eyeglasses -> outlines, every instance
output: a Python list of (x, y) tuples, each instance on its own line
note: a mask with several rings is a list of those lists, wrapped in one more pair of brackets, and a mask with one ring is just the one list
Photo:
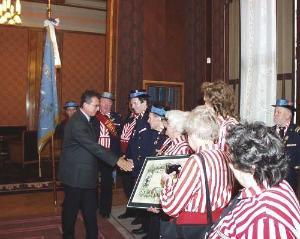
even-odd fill
[(93, 104), (89, 103), (87, 104), (94, 106), (92, 107), (98, 108), (101, 106), (99, 105), (95, 105)]

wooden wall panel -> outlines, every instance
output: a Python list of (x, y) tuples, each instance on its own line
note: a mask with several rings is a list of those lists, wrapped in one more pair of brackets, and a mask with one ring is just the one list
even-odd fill
[(144, 15), (144, 48), (143, 70), (144, 80), (159, 81), (173, 81), (183, 82), (184, 68), (184, 55), (185, 49), (183, 44), (185, 37), (185, 17), (186, 2), (179, 0), (145, 0)]
[(209, 8), (210, 0), (189, 0), (185, 3), (187, 4), (186, 17), (186, 40), (184, 45), (185, 51), (185, 109), (190, 110), (199, 104), (203, 103), (201, 100), (200, 87), (203, 81), (206, 81), (210, 79), (210, 65), (206, 63), (206, 58), (211, 56), (210, 54), (211, 50), (210, 35), (210, 23), (209, 18), (211, 15), (206, 11), (211, 8)]
[(184, 56), (186, 51), (184, 44), (186, 40), (186, 14), (187, 12), (186, 1), (178, 0), (166, 0), (166, 43), (165, 41), (166, 48), (166, 65), (165, 69), (168, 74), (165, 76), (165, 80), (169, 81), (182, 82), (184, 81), (185, 64), (185, 60)]
[(61, 88), (62, 104), (66, 101), (71, 100), (80, 101), (80, 97), (83, 91), (87, 89), (93, 89), (101, 92), (104, 88), (105, 74), (105, 36), (94, 34), (87, 34), (68, 32), (64, 32), (63, 35), (62, 64), (61, 72), (62, 76)]
[(116, 100), (117, 110), (125, 116), (128, 112), (128, 94), (131, 89), (141, 88), (143, 84), (143, 53), (144, 19), (144, 0), (132, 0), (128, 1), (120, 0), (118, 8), (118, 16), (117, 39), (117, 75), (116, 96), (119, 98)]
[(225, 51), (224, 53), (225, 45), (225, 27), (224, 20), (225, 22), (224, 13), (225, 15), (224, 8), (224, 1), (216, 0), (212, 0), (212, 81), (223, 80), (225, 80)]
[(166, 49), (167, 45), (166, 38), (166, 33), (167, 29), (166, 22), (166, 0), (146, 0), (144, 4), (144, 29), (143, 48), (144, 52), (143, 67), (143, 72), (144, 80), (159, 81), (163, 81), (167, 80), (166, 67)]
[(0, 125), (26, 125), (26, 98), (27, 86), (28, 64), (28, 29), (15, 27), (4, 26), (0, 26), (0, 50), (1, 54), (0, 67), (0, 93), (1, 97), (0, 106)]

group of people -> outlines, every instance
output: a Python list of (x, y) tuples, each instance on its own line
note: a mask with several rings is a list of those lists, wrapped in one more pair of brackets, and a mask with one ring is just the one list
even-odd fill
[[(133, 230), (133, 234), (145, 234), (143, 238), (199, 238), (199, 229), (192, 226), (199, 225), (213, 224), (209, 231), (205, 228), (206, 238), (300, 238), (300, 206), (295, 193), (297, 189), (297, 171), (300, 165), (300, 128), (295, 126), (292, 121), (295, 108), (285, 99), (276, 100), (274, 117), (275, 127), (268, 127), (261, 122), (241, 123), (235, 113), (234, 93), (231, 87), (223, 81), (217, 82), (205, 82), (201, 87), (205, 104), (190, 111), (170, 110), (161, 104), (150, 104), (150, 95), (144, 90), (132, 90), (129, 94), (129, 115), (123, 122), (119, 114), (112, 112), (113, 94), (109, 92), (97, 93), (93, 91), (85, 91), (82, 96), (79, 108), (68, 120), (64, 128), (63, 142), (59, 170), (59, 177), (64, 186), (65, 195), (62, 213), (63, 238), (74, 238), (74, 228), (78, 211), (81, 210), (86, 227), (86, 238), (97, 238), (98, 230), (96, 215), (97, 203), (101, 215), (106, 218), (110, 216), (112, 197), (112, 171), (117, 167), (122, 178), (125, 195), (129, 199), (146, 157), (165, 155), (191, 155), (178, 173), (163, 174), (161, 179), (163, 188), (160, 194), (161, 209), (151, 207), (146, 210), (128, 208), (118, 219), (133, 217), (132, 224), (141, 224), (141, 227)], [(97, 201), (97, 192), (98, 168), (101, 175), (99, 203)], [(163, 233), (171, 224), (175, 224), (175, 231), (168, 235)]]

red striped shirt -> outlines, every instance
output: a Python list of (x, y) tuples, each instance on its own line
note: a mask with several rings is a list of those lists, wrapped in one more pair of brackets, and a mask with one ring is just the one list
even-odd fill
[(162, 156), (163, 155), (182, 155), (191, 154), (192, 150), (189, 145), (186, 137), (185, 136), (181, 136), (172, 140), (170, 139), (166, 140), (166, 141), (160, 150)]
[(221, 150), (226, 151), (228, 150), (226, 143), (226, 138), (227, 132), (230, 126), (232, 126), (238, 124), (238, 122), (235, 118), (231, 117), (228, 117), (225, 119), (221, 116), (218, 117), (219, 121), (220, 128), (219, 131), (219, 136), (218, 143)]
[(122, 153), (126, 153), (128, 145), (128, 142), (132, 134), (136, 124), (136, 120), (138, 116), (138, 115), (132, 113), (131, 117), (133, 117), (133, 119), (132, 121), (125, 124), (124, 124), (120, 138), (121, 149)]
[[(183, 166), (183, 167), (176, 182), (172, 182), (167, 180), (160, 196), (161, 203), (163, 211), (167, 214), (174, 217), (180, 217), (180, 213), (189, 212), (195, 212), (206, 213), (206, 203), (205, 182), (202, 163), (199, 157), (194, 153), (188, 160)], [(202, 153), (205, 160), (207, 174), (209, 187), (212, 211), (215, 211), (226, 206), (230, 200), (232, 194), (233, 176), (228, 166), (229, 155), (226, 153), (219, 150), (217, 145), (207, 145), (208, 149), (197, 151)]]
[(277, 238), (300, 238), (300, 208), (299, 203), (290, 185), (285, 181), (276, 186), (269, 188), (259, 188), (261, 187), (244, 189), (239, 197), (240, 199), (235, 208), (220, 220), (209, 237), (214, 239), (219, 238), (249, 238), (253, 239), (258, 238), (268, 238), (272, 239)]
[(100, 121), (100, 131), (98, 143), (102, 146), (106, 148), (110, 148), (110, 138), (109, 131), (104, 124)]
[(126, 123), (123, 127), (122, 132), (120, 137), (121, 141), (128, 142), (131, 136), (133, 131), (136, 124), (136, 120), (138, 116), (138, 115), (132, 113), (131, 117), (133, 117), (133, 120), (130, 122)]

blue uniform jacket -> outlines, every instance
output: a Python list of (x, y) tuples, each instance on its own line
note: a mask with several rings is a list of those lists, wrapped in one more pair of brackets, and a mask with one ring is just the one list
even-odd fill
[(146, 157), (151, 156), (155, 156), (157, 152), (156, 150), (160, 148), (166, 139), (168, 137), (156, 131), (151, 129), (149, 123), (147, 122), (149, 114), (149, 111), (146, 111), (142, 118), (138, 118), (136, 124), (135, 128), (131, 137), (129, 141), (126, 157), (133, 160), (134, 166), (132, 173), (133, 177), (138, 177), (139, 174)]
[[(283, 140), (285, 147), (286, 152), (290, 159), (289, 170), (287, 178), (287, 180), (294, 190), (296, 193), (298, 181), (297, 180), (297, 171), (299, 170), (300, 164), (300, 127), (297, 127), (297, 125), (291, 123), (288, 129), (287, 130)], [(274, 126), (273, 128), (274, 132), (276, 130), (276, 126)]]

